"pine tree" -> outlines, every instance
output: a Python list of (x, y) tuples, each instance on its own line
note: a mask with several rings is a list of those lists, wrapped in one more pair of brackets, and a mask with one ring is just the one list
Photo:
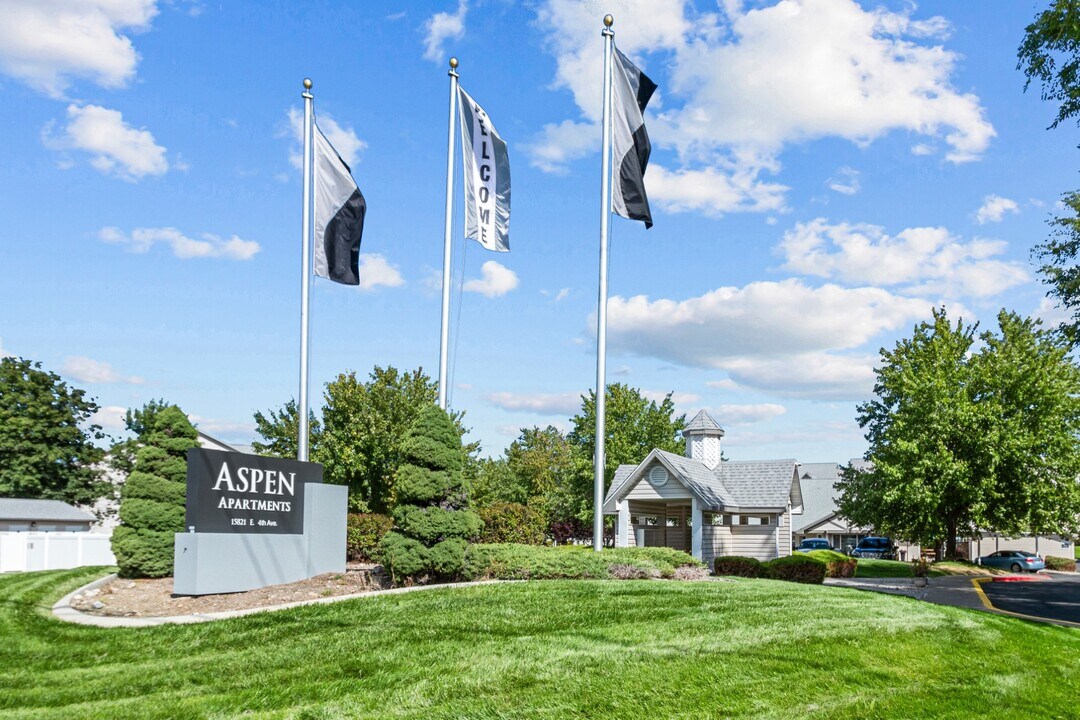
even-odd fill
[(393, 513), (395, 527), (382, 541), (383, 563), (395, 581), (402, 578), (453, 578), (462, 571), (466, 544), (477, 536), (482, 526), (479, 516), (469, 508), (467, 491), (462, 472), (465, 456), (457, 429), (449, 414), (430, 404), (421, 411), (402, 441), (403, 464), (399, 468), (395, 480), (396, 506)]
[(112, 545), (122, 577), (165, 577), (173, 574), (174, 534), (184, 530), (186, 491), (186, 454), (189, 449), (197, 446), (197, 432), (182, 411), (176, 406), (169, 406), (156, 413), (152, 429), (145, 439), (146, 444), (137, 451), (134, 469), (123, 486), (119, 513), (122, 524), (113, 531)]

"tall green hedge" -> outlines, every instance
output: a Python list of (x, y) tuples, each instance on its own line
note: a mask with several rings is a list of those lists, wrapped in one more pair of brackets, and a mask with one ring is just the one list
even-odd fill
[(394, 528), (380, 543), (383, 564), (394, 580), (429, 578), (451, 579), (460, 575), (463, 568), (467, 543), (478, 536), (482, 526), (481, 519), (468, 507), (468, 496), (462, 473), (464, 455), (459, 434), (447, 413), (435, 406), (427, 406), (416, 418), (402, 442), (403, 460), (395, 479), (396, 506), (393, 512)]
[(112, 547), (122, 577), (167, 577), (173, 573), (174, 534), (184, 530), (186, 490), (186, 450), (197, 446), (197, 432), (179, 408), (171, 406), (157, 413), (153, 426), (144, 439), (145, 445), (137, 451), (134, 468), (122, 487), (119, 513), (121, 523), (112, 534)]

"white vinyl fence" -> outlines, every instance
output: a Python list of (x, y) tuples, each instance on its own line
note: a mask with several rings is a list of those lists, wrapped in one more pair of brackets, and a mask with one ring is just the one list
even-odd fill
[(115, 559), (111, 549), (111, 535), (83, 532), (0, 532), (0, 572), (47, 570), (99, 565), (115, 565)]

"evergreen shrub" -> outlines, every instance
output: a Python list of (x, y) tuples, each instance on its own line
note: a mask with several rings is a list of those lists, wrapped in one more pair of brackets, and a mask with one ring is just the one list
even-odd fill
[(673, 579), (681, 568), (703, 568), (704, 564), (684, 552), (666, 548), (606, 548), (597, 554), (590, 546), (533, 546), (509, 543), (497, 544), (473, 544), (467, 548), (463, 577), (470, 580), (491, 579), (521, 580), (558, 579), (619, 579), (660, 577)]
[(545, 541), (545, 520), (542, 514), (524, 504), (508, 502), (496, 502), (487, 506), (478, 508), (478, 513), (484, 525), (479, 538), (480, 543), (516, 543), (528, 545), (543, 545)]
[(858, 563), (857, 559), (847, 556), (841, 553), (829, 550), (816, 550), (804, 554), (810, 557), (821, 561), (826, 564), (826, 577), (835, 578), (850, 578), (854, 577)]
[(809, 557), (805, 554), (796, 554), (791, 556), (781, 557), (762, 563), (767, 577), (780, 580), (810, 584), (822, 584), (826, 576), (827, 567), (826, 563), (818, 559)]
[(719, 576), (731, 576), (751, 578), (765, 577), (765, 572), (760, 561), (755, 558), (740, 556), (723, 556), (715, 558), (713, 565), (713, 574)]
[(1077, 565), (1075, 560), (1054, 556), (1046, 556), (1045, 559), (1046, 568), (1050, 570), (1076, 572)]
[(448, 413), (431, 404), (422, 409), (402, 441), (403, 462), (395, 477), (396, 506), (393, 512), (394, 528), (383, 537), (380, 546), (381, 561), (393, 580), (452, 579), (460, 576), (464, 566), (466, 544), (479, 535), (483, 522), (470, 508), (462, 470), (465, 456), (460, 437)]
[(393, 519), (385, 515), (374, 513), (350, 513), (347, 520), (347, 559), (354, 562), (376, 562), (378, 557), (378, 549), (383, 537), (393, 528)]
[(152, 426), (140, 441), (144, 444), (136, 453), (134, 469), (122, 488), (119, 512), (121, 523), (112, 533), (112, 547), (122, 577), (167, 577), (173, 573), (174, 533), (183, 532), (186, 494), (186, 454), (189, 449), (197, 446), (197, 432), (182, 411), (175, 406), (169, 406), (156, 414)]

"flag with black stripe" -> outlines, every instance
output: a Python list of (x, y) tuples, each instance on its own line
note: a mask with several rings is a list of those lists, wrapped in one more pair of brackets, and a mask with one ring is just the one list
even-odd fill
[(644, 110), (657, 87), (655, 83), (643, 73), (618, 49), (614, 47), (612, 89), (612, 137), (614, 160), (612, 199), (612, 211), (625, 218), (643, 221), (648, 229), (653, 225), (643, 179), (651, 151), (651, 146), (643, 117)]
[(314, 274), (346, 285), (359, 285), (358, 261), (367, 203), (352, 177), (349, 166), (344, 162), (316, 124), (314, 130)]

